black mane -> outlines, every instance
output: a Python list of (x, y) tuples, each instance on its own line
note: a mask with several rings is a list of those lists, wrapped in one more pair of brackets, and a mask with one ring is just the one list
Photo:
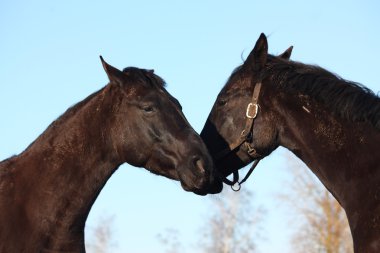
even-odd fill
[[(160, 89), (165, 86), (165, 81), (161, 78), (153, 73), (153, 71), (132, 67), (128, 67), (123, 70), (123, 72), (133, 75), (134, 81), (139, 81), (144, 84), (147, 84)], [(79, 110), (95, 97), (104, 91), (105, 87), (101, 88), (101, 89), (90, 95), (83, 100), (74, 105), (67, 109), (65, 113), (64, 113), (58, 118), (54, 121), (48, 126), (47, 130), (49, 130), (60, 125), (62, 122), (66, 122), (69, 118), (76, 114)]]
[(348, 120), (355, 122), (370, 122), (376, 129), (380, 129), (380, 98), (372, 91), (361, 84), (354, 82), (348, 81), (318, 66), (308, 65), (297, 62), (285, 60), (270, 55), (263, 78), (269, 77), (277, 87), (283, 90), (293, 92), (298, 92), (308, 96), (323, 104), (328, 108), (336, 115)]

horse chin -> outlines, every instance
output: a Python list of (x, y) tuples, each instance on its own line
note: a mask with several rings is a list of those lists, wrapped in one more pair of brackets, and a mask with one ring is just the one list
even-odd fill
[(222, 180), (218, 178), (219, 179), (215, 180), (213, 185), (208, 189), (208, 193), (211, 194), (217, 194), (221, 192), (222, 192), (223, 188), (223, 182)]
[(216, 194), (221, 192), (223, 188), (223, 186), (222, 181), (218, 186), (209, 188), (202, 189), (190, 187), (187, 186), (181, 182), (182, 188), (186, 191), (191, 192), (197, 195), (204, 196), (208, 194)]
[(186, 183), (182, 180), (180, 178), (180, 182), (183, 189), (188, 192), (194, 192), (194, 193), (198, 192), (198, 189), (193, 186), (191, 186)]
[(197, 182), (199, 184), (190, 183), (186, 183), (186, 180), (180, 179), (181, 185), (184, 190), (190, 192), (194, 193), (198, 195), (204, 196), (208, 194), (216, 194), (221, 192), (223, 188), (223, 182), (220, 180), (215, 178), (215, 180), (208, 180), (202, 179)]
[(209, 193), (207, 191), (201, 190), (192, 190), (193, 193), (200, 196), (205, 196)]
[(236, 171), (244, 167), (252, 161), (252, 158), (245, 152), (239, 149), (236, 153), (231, 153), (216, 163), (216, 169), (220, 176), (222, 177), (226, 177), (235, 171)]

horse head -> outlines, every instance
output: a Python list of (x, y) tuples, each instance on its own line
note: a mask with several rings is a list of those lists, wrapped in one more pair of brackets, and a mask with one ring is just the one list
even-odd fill
[(105, 70), (110, 82), (106, 88), (113, 94), (109, 99), (112, 99), (111, 116), (104, 119), (105, 123), (108, 124), (109, 137), (118, 157), (122, 161), (138, 167), (143, 167), (155, 174), (161, 175), (174, 180), (180, 180), (182, 186), (185, 190), (200, 194), (221, 192), (222, 183), (214, 178), (213, 162), (204, 143), (185, 118), (180, 103), (168, 93), (164, 86), (164, 81), (151, 70), (147, 70), (130, 67), (121, 71), (108, 64), (101, 58)]
[(227, 82), (219, 94), (215, 102), (202, 131), (201, 135), (214, 159), (218, 171), (221, 177), (225, 177), (250, 163), (254, 160), (259, 159), (268, 155), (278, 147), (277, 134), (279, 130), (276, 117), (271, 111), (268, 101), (264, 101), (264, 96), (267, 97), (269, 93), (269, 89), (262, 86), (270, 86), (269, 80), (264, 79), (268, 61), (275, 59), (282, 61), (288, 61), (290, 57), (293, 47), (288, 48), (285, 52), (276, 57), (268, 54), (268, 46), (266, 36), (262, 33), (255, 46), (243, 64), (235, 69)]

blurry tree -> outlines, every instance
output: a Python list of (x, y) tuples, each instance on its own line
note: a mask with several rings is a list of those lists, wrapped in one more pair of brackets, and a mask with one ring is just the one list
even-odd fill
[(289, 182), (290, 188), (286, 187), (291, 191), (282, 196), (288, 203), (296, 216), (295, 219), (296, 222), (292, 221), (293, 225), (298, 226), (294, 233), (292, 243), (294, 252), (325, 253), (349, 253), (353, 252), (353, 248), (352, 239), (346, 215), (344, 210), (335, 199), (322, 184), (316, 176), (304, 165), (293, 157), (289, 158), (289, 164), (293, 175), (292, 182)]
[[(208, 196), (208, 212), (204, 219), (204, 224), (200, 229), (197, 245), (199, 252), (212, 253), (253, 253), (257, 252), (256, 247), (256, 242), (262, 239), (258, 233), (261, 229), (260, 222), (263, 218), (265, 213), (261, 208), (253, 207), (253, 196), (246, 185), (238, 192), (233, 192), (229, 187), (225, 187), (221, 194)], [(181, 240), (179, 231), (174, 229), (167, 229), (166, 231), (158, 235), (158, 239), (166, 248), (166, 253), (182, 253), (186, 252), (186, 248), (194, 248), (194, 246), (185, 246)]]
[(181, 253), (185, 252), (185, 249), (184, 251), (183, 246), (179, 239), (180, 235), (179, 231), (177, 229), (169, 228), (162, 233), (158, 234), (158, 240), (162, 243), (165, 248), (165, 252), (168, 253)]
[(89, 242), (86, 242), (86, 251), (90, 253), (110, 253), (112, 248), (115, 246), (113, 242), (113, 237), (112, 239), (113, 234), (112, 231), (113, 225), (113, 221), (114, 217), (112, 216), (106, 216), (99, 218), (99, 220), (95, 226), (89, 229), (91, 234)]
[(215, 253), (251, 253), (256, 252), (256, 242), (261, 238), (258, 233), (261, 229), (260, 222), (263, 218), (265, 213), (261, 208), (253, 207), (253, 195), (246, 185), (238, 192), (233, 192), (229, 187), (225, 187), (222, 193), (216, 196), (210, 196), (211, 201), (208, 216), (202, 229), (202, 238), (200, 238), (200, 246), (202, 251), (206, 253), (212, 252)]

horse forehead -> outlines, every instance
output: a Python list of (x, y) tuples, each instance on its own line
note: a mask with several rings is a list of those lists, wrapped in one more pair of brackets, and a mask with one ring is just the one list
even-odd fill
[(140, 92), (138, 96), (141, 100), (142, 96), (147, 98), (153, 102), (157, 102), (163, 105), (167, 108), (172, 106), (175, 110), (179, 111), (181, 110), (181, 106), (178, 100), (173, 96), (163, 87), (150, 87), (152, 88), (148, 88), (145, 92), (141, 93)]
[(141, 83), (142, 84), (132, 85), (124, 88), (128, 97), (133, 98), (140, 98), (149, 96), (152, 99), (164, 96), (165, 92), (162, 90), (160, 88), (145, 84)]
[(232, 82), (230, 83), (229, 83), (223, 88), (219, 94), (219, 96), (228, 96), (228, 97), (232, 96), (236, 96), (248, 94), (250, 91), (251, 90), (249, 85), (247, 85), (243, 82)]
[(222, 92), (229, 92), (244, 91), (251, 88), (251, 79), (246, 76), (242, 73), (237, 73), (230, 77), (230, 78), (222, 90)]

